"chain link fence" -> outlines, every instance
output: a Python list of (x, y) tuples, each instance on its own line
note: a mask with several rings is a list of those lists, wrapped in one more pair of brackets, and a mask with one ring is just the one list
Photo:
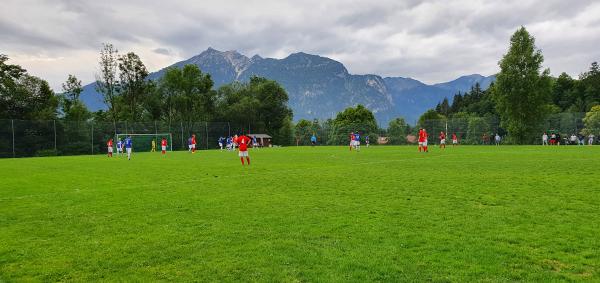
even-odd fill
[[(196, 135), (198, 149), (216, 149), (220, 137), (226, 137), (241, 133), (265, 134), (262, 129), (254, 128), (252, 124), (239, 124), (227, 122), (165, 122), (161, 121), (147, 122), (84, 122), (57, 120), (45, 121), (0, 120), (0, 157), (18, 157), (41, 156), (95, 154), (107, 152), (106, 143), (109, 138), (114, 138), (116, 134), (140, 134), (155, 135), (157, 144), (161, 138), (160, 134), (170, 133), (172, 137), (171, 145), (173, 150), (187, 150), (187, 140), (192, 134)], [(349, 141), (349, 134), (356, 131), (360, 133), (363, 144), (367, 135), (372, 146), (382, 141), (388, 141), (387, 144), (415, 144), (419, 126), (428, 130), (430, 144), (439, 144), (439, 135), (441, 131), (445, 132), (449, 143), (452, 134), (456, 134), (461, 144), (479, 145), (484, 144), (494, 144), (496, 133), (500, 136), (503, 142), (510, 140), (508, 134), (502, 127), (498, 117), (467, 117), (436, 120), (427, 120), (416, 126), (411, 126), (401, 133), (389, 131), (388, 129), (373, 129), (367, 126), (357, 125), (338, 127), (326, 123), (320, 122), (312, 127), (300, 130), (294, 128), (292, 145), (311, 145), (310, 139), (314, 133), (318, 145), (347, 145)], [(584, 113), (563, 113), (552, 115), (540, 123), (539, 131), (530, 133), (532, 144), (541, 144), (543, 132), (560, 134), (562, 144), (569, 143), (568, 139), (573, 135), (590, 135), (600, 136), (598, 132), (585, 133)]]
[(213, 149), (218, 148), (218, 141), (220, 137), (232, 136), (240, 133), (263, 134), (260, 129), (256, 129), (250, 124), (238, 124), (226, 122), (131, 122), (83, 122), (56, 120), (47, 121), (0, 120), (0, 157), (21, 157), (92, 154), (107, 153), (107, 148), (106, 144), (109, 138), (114, 138), (116, 134), (140, 134), (155, 135), (156, 143), (160, 142), (161, 134), (170, 133), (172, 137), (172, 150), (187, 150), (187, 140), (192, 134), (196, 135), (197, 149)]
[[(318, 125), (313, 124), (310, 128), (296, 129), (294, 133), (294, 145), (311, 145), (310, 139), (313, 134), (317, 137), (317, 144), (324, 145), (347, 145), (349, 141), (349, 133), (358, 131), (361, 135), (361, 142), (365, 142), (364, 137), (369, 136), (371, 145), (382, 143), (393, 145), (413, 144), (417, 142), (418, 129), (422, 127), (427, 130), (429, 143), (434, 144), (440, 144), (440, 131), (446, 133), (446, 141), (451, 144), (452, 134), (456, 134), (460, 144), (475, 145), (490, 145), (495, 144), (495, 135), (501, 136), (501, 143), (510, 143), (509, 133), (502, 127), (500, 119), (496, 116), (480, 117), (467, 117), (433, 120), (426, 120), (417, 125), (409, 125), (400, 131), (388, 129), (374, 129), (357, 125), (338, 127), (320, 121)], [(550, 133), (560, 134), (562, 142), (574, 134), (578, 136), (583, 134), (587, 137), (590, 133), (584, 132), (585, 126), (583, 119), (587, 113), (562, 113), (551, 115), (539, 123), (538, 129), (529, 133), (531, 144), (542, 144), (542, 133), (552, 134)], [(595, 129), (591, 133), (596, 137), (600, 135)]]

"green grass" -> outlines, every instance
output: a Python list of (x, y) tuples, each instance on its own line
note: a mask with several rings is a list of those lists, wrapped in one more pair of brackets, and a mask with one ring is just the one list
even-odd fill
[(346, 147), (309, 147), (266, 149), (250, 152), (253, 164), (243, 168), (234, 152), (201, 151), (194, 155), (183, 152), (169, 153), (166, 157), (149, 153), (134, 154), (133, 160), (101, 156), (7, 159), (0, 160), (0, 281), (356, 281), (488, 281), (600, 281), (600, 147), (464, 146), (419, 155), (414, 147), (373, 147), (350, 153)]

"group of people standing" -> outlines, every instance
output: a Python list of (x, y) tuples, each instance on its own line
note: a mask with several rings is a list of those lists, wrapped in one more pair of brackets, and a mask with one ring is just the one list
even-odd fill
[[(585, 145), (586, 140), (586, 136), (582, 134), (577, 135), (574, 133), (568, 138), (564, 138), (564, 143), (562, 141), (560, 133), (551, 132), (549, 136), (545, 131), (542, 136), (542, 145)], [(587, 136), (587, 145), (593, 145), (594, 143), (595, 137), (592, 133)]]
[[(419, 152), (429, 152), (428, 149), (428, 138), (429, 136), (425, 128), (421, 128), (419, 129), (418, 138), (418, 148)], [(442, 150), (446, 148), (446, 142), (447, 136), (445, 132), (441, 131), (439, 135), (439, 138), (440, 142), (439, 146)], [(458, 138), (455, 132), (452, 135), (452, 141), (453, 147), (458, 145)]]
[[(132, 147), (133, 143), (131, 137), (132, 136), (127, 136), (124, 141), (122, 139), (118, 139), (116, 145), (117, 156), (119, 156), (125, 152), (126, 152), (128, 160), (132, 159), (131, 158)], [(113, 140), (111, 137), (107, 142), (108, 153), (108, 157), (113, 157)]]
[[(243, 135), (237, 136), (239, 135), (233, 135), (235, 136), (230, 136), (226, 138), (221, 136), (218, 140), (218, 145), (220, 149), (221, 150), (225, 149), (229, 151), (234, 150), (239, 147), (239, 138)], [(248, 138), (249, 138), (252, 143), (252, 147), (258, 148), (260, 145), (257, 140), (256, 136), (252, 136), (251, 138), (246, 136)]]
[[(349, 136), (350, 140), (350, 143), (349, 148), (351, 152), (353, 148), (357, 151), (360, 151), (361, 140), (361, 136), (359, 132), (357, 131), (355, 132), (351, 132)], [(368, 148), (370, 143), (368, 134), (365, 137), (365, 144)], [(316, 138), (313, 134), (314, 139), (313, 146), (316, 142)], [(311, 143), (313, 139), (311, 137)]]

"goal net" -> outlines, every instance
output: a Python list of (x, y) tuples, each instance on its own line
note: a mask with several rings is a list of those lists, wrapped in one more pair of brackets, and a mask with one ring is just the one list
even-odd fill
[(172, 151), (173, 142), (171, 133), (157, 133), (155, 134), (117, 134), (114, 143), (115, 147), (118, 140), (124, 141), (127, 136), (131, 136), (133, 150), (137, 152), (148, 152), (152, 150), (152, 141), (154, 141), (156, 146), (156, 151), (161, 152), (161, 143), (163, 136), (167, 141), (167, 150)]

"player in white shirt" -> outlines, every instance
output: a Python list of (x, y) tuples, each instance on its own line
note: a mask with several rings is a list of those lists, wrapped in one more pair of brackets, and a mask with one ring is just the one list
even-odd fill
[(118, 139), (117, 144), (117, 148), (116, 146), (117, 152), (117, 156), (120, 156), (123, 152), (123, 143), (121, 139)]
[(546, 132), (544, 132), (544, 134), (542, 136), (543, 145), (546, 145), (547, 147), (548, 143), (548, 136)]
[(592, 134), (591, 133), (588, 137), (588, 145), (593, 145), (594, 139), (595, 136)]

